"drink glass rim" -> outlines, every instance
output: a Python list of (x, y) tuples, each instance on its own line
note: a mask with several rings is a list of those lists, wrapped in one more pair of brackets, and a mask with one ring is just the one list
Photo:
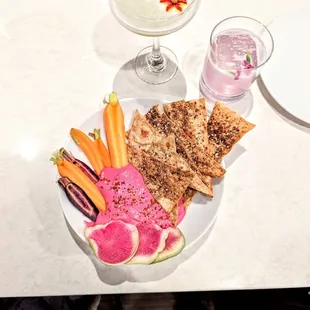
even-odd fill
[[(171, 16), (163, 18), (150, 18), (144, 17), (140, 19), (142, 19), (150, 21), (167, 21), (175, 19), (184, 14), (197, 2), (199, 2), (202, 0), (194, 0), (190, 3), (192, 4), (187, 5), (187, 7), (181, 12), (176, 15)], [(118, 0), (109, 0), (112, 1), (118, 2)]]
[[(268, 28), (261, 22), (253, 18), (247, 16), (241, 16), (243, 15), (238, 16), (232, 16), (224, 19), (217, 23), (214, 27), (211, 33), (210, 38), (210, 46), (213, 51), (212, 42), (213, 35), (217, 27), (224, 22), (227, 21), (231, 19), (242, 18), (246, 19), (251, 20), (259, 24), (266, 30), (270, 37), (272, 46), (271, 45), (271, 50), (269, 53), (268, 57), (260, 64), (256, 67), (253, 69), (257, 69), (261, 67), (267, 63), (271, 57), (273, 53), (274, 49), (274, 40), (272, 35)], [(252, 70), (254, 70), (250, 68), (248, 69), (246, 68), (244, 68), (240, 71)]]

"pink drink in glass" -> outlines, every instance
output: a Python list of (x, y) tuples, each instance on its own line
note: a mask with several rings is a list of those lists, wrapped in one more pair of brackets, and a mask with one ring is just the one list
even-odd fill
[(257, 70), (258, 64), (264, 62), (266, 55), (266, 49), (262, 41), (252, 32), (242, 29), (228, 29), (217, 34), (213, 39), (206, 57), (205, 63), (202, 74), (202, 81), (212, 93), (220, 97), (227, 97), (232, 99), (241, 97), (247, 92), (257, 76)]
[[(247, 100), (241, 100), (249, 90), (251, 85), (255, 80), (272, 55), (274, 47), (273, 39), (269, 30), (260, 22), (252, 18), (244, 16), (233, 16), (220, 21), (212, 30), (210, 38), (208, 51), (202, 72), (200, 82), (200, 93), (209, 100), (209, 110), (216, 101), (220, 101), (228, 104), (233, 102), (236, 111), (248, 110), (247, 105), (251, 102)], [(238, 103), (239, 108), (235, 103)]]

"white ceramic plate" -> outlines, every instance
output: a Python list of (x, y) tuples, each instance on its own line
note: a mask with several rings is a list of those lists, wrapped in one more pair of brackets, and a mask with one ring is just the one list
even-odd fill
[(308, 39), (308, 34), (310, 27), (310, 14), (302, 13), (281, 17), (270, 24), (269, 29), (274, 39), (275, 48), (274, 53), (269, 61), (263, 69), (261, 75), (263, 81), (267, 89), (273, 98), (288, 112), (292, 115), (305, 122), (310, 123), (310, 86), (309, 81), (310, 63), (309, 55), (310, 43)]
[[(223, 188), (223, 180), (214, 186), (214, 198), (211, 200), (199, 194), (196, 195), (184, 219), (179, 227), (182, 231), (186, 240), (187, 248), (194, 244), (196, 242), (211, 228), (213, 223), (214, 223), (221, 199)], [(67, 198), (63, 190), (59, 187), (59, 195), (62, 208), (68, 222), (73, 229), (80, 238), (85, 241), (84, 232), (84, 221), (90, 221), (76, 209), (75, 209)], [(120, 101), (125, 117), (125, 126), (127, 130), (130, 125), (134, 111), (137, 109), (144, 115), (153, 105), (162, 103), (154, 99), (126, 99)], [(104, 134), (103, 119), (103, 110), (100, 110), (83, 122), (79, 128), (85, 133), (92, 132), (94, 128), (101, 128), (102, 138), (106, 143)], [(69, 138), (65, 144), (65, 148), (70, 151), (77, 158), (90, 165), (86, 157), (82, 151), (80, 151), (73, 141)]]

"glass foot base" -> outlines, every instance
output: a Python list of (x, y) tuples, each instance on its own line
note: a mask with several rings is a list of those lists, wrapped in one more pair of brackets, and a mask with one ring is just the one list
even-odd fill
[(141, 51), (137, 56), (135, 62), (135, 69), (139, 77), (144, 81), (150, 84), (156, 85), (164, 83), (168, 81), (174, 77), (178, 69), (178, 63), (176, 55), (169, 49), (165, 47), (161, 46), (161, 51), (162, 55), (160, 64), (156, 63), (156, 59), (150, 57), (152, 50), (152, 46), (149, 46)]
[(200, 89), (200, 91), (204, 96), (204, 97), (216, 102), (217, 101), (219, 101), (225, 103), (235, 103), (241, 100), (246, 94), (246, 92), (237, 96), (222, 96), (214, 92), (207, 86), (202, 77), (201, 77), (199, 85)]
[(223, 96), (219, 96), (213, 92), (207, 87), (202, 79), (200, 81), (200, 96), (207, 99), (207, 109), (209, 116), (213, 109), (215, 103), (218, 101), (223, 103), (232, 110), (236, 112), (245, 119), (248, 116), (253, 108), (253, 94), (249, 91), (239, 96), (233, 97), (228, 98)]

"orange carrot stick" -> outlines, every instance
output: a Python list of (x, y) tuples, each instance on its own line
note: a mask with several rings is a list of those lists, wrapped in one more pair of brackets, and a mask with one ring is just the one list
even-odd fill
[(89, 137), (84, 133), (81, 131), (77, 129), (72, 128), (70, 131), (70, 135), (76, 144), (80, 147), (87, 157), (90, 163), (97, 174), (99, 175), (102, 169), (103, 169), (103, 165), (99, 151), (96, 147), (94, 147), (93, 143)]
[(124, 115), (120, 105), (117, 98), (116, 93), (112, 92), (109, 97), (109, 101), (108, 105), (104, 108), (104, 121), (107, 139), (110, 155), (111, 160), (111, 164), (113, 168), (120, 168), (125, 166), (128, 164), (127, 149), (125, 134), (124, 119)]
[(96, 185), (92, 182), (90, 180), (79, 168), (72, 163), (68, 161), (63, 159), (59, 151), (54, 153), (51, 159), (57, 166), (59, 173), (62, 177), (66, 177), (71, 180), (71, 181), (82, 189), (94, 204), (99, 211), (106, 211), (106, 206), (104, 198), (98, 189)]
[(100, 133), (100, 129), (94, 129), (94, 131), (93, 133), (89, 133), (89, 137), (90, 136), (94, 138), (94, 143), (96, 148), (97, 147), (99, 151), (101, 157), (101, 161), (102, 161), (104, 166), (107, 167), (111, 167), (111, 164), (110, 155), (106, 147), (101, 138)]

